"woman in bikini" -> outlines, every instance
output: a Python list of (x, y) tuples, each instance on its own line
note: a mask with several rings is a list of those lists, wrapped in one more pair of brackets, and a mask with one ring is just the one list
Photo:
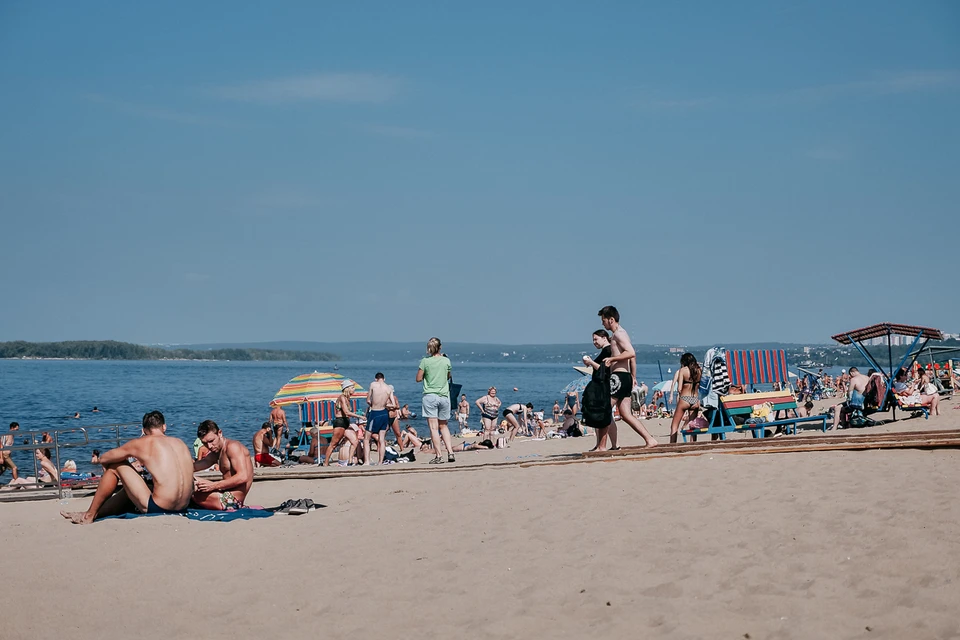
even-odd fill
[(351, 397), (354, 389), (354, 382), (345, 379), (341, 384), (342, 391), (335, 401), (334, 406), (334, 412), (335, 418), (333, 424), (334, 429), (324, 462), (324, 466), (329, 466), (331, 456), (336, 446), (344, 439), (348, 441), (346, 447), (346, 454), (338, 454), (338, 466), (347, 466), (352, 457), (352, 450), (357, 447), (358, 439), (356, 428), (350, 422), (350, 418), (360, 418), (359, 414), (352, 411)]
[(496, 396), (497, 392), (496, 387), (490, 387), (487, 394), (476, 401), (476, 405), (481, 413), (481, 420), (483, 432), (483, 439), (492, 439), (497, 429), (497, 425), (498, 415), (501, 404), (501, 400)]
[(685, 422), (695, 417), (699, 406), (698, 388), (701, 375), (701, 370), (694, 355), (686, 352), (681, 358), (681, 366), (675, 374), (670, 394), (671, 403), (679, 389), (679, 396), (670, 429), (670, 443), (678, 443), (678, 433), (681, 427), (681, 421)]

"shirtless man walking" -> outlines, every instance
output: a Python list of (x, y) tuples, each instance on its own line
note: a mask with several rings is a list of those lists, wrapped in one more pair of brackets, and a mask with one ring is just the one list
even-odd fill
[(279, 450), (282, 443), (282, 437), (284, 433), (289, 433), (286, 413), (282, 407), (274, 407), (270, 414), (270, 422), (274, 431), (274, 446)]
[[(13, 480), (19, 480), (18, 468), (13, 461), (11, 451), (3, 451), (0, 455), (0, 475), (9, 467), (11, 470)], [(12, 447), (15, 443), (13, 432), (19, 429), (19, 422), (11, 422), (9, 426), (10, 433), (0, 436), (0, 447)]]
[(469, 403), (465, 394), (462, 394), (458, 407), (458, 411), (457, 416), (461, 433), (466, 428), (468, 428), (468, 421), (470, 409)]
[[(194, 484), (192, 457), (188, 448), (180, 439), (165, 436), (166, 426), (163, 414), (157, 410), (144, 415), (142, 422), (142, 436), (101, 454), (99, 460), (105, 469), (87, 512), (60, 512), (64, 517), (76, 524), (88, 524), (99, 518), (126, 512), (132, 508), (142, 513), (174, 513), (183, 511), (189, 503)], [(151, 488), (128, 461), (129, 456), (135, 458), (152, 474), (153, 484)], [(121, 481), (123, 490), (116, 491)]]
[(271, 422), (264, 422), (261, 427), (253, 437), (254, 458), (255, 462), (258, 466), (274, 467), (281, 466), (282, 462), (271, 454), (270, 450), (274, 445), (274, 438)]
[[(607, 305), (598, 312), (605, 329), (611, 332), (611, 350), (612, 356), (605, 359), (604, 363), (611, 371), (611, 396), (621, 418), (643, 438), (646, 447), (655, 447), (658, 443), (631, 412), (631, 392), (636, 381), (636, 361), (635, 352), (628, 334), (619, 324), (619, 312), (615, 307)], [(608, 429), (612, 446), (616, 448), (616, 421)]]
[(367, 425), (364, 436), (364, 443), (367, 454), (367, 463), (372, 465), (370, 444), (372, 437), (376, 437), (378, 445), (378, 463), (382, 464), (384, 460), (387, 432), (391, 424), (388, 407), (394, 395), (394, 388), (385, 382), (384, 373), (377, 372), (374, 380), (370, 385), (367, 396), (367, 404), (369, 408), (367, 415)]
[(225, 438), (216, 423), (210, 419), (199, 424), (197, 435), (210, 452), (204, 458), (193, 463), (192, 471), (201, 471), (217, 464), (223, 476), (222, 480), (214, 482), (199, 478), (195, 479), (195, 489), (191, 502), (199, 508), (218, 510), (241, 509), (251, 488), (253, 479), (253, 467), (249, 450), (238, 441)]

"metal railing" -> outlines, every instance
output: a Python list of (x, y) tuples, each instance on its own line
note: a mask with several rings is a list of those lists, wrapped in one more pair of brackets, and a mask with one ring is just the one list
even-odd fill
[[(70, 486), (65, 487), (62, 475), (61, 450), (89, 448), (99, 446), (112, 448), (121, 446), (122, 442), (139, 436), (142, 429), (141, 422), (86, 426), (61, 429), (23, 430), (13, 430), (0, 433), (0, 438), (6, 441), (9, 437), (13, 437), (13, 445), (0, 446), (0, 452), (29, 451), (33, 452), (44, 449), (50, 449), (54, 455), (51, 463), (55, 464), (58, 476), (55, 480), (58, 500), (63, 498), (65, 488), (72, 490)], [(41, 483), (40, 478), (41, 462), (34, 453), (34, 482), (18, 485), (21, 490), (41, 490), (51, 488), (48, 483)], [(51, 441), (43, 442), (44, 434), (49, 434)]]

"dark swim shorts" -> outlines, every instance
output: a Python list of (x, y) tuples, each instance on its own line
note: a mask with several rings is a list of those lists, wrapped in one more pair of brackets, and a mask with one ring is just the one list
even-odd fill
[(612, 372), (610, 380), (610, 395), (618, 401), (631, 396), (633, 378), (629, 372), (618, 371)]
[(371, 434), (376, 434), (389, 428), (390, 426), (389, 410), (384, 409), (382, 410), (370, 410), (367, 415), (368, 420), (367, 429)]
[(181, 513), (185, 510), (170, 510), (159, 507), (155, 502), (152, 496), (148, 499), (147, 510), (143, 513), (149, 514), (172, 513)]

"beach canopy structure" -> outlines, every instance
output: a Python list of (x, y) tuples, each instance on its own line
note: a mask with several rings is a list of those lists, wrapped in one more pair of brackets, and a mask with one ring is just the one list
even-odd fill
[[(832, 339), (843, 345), (853, 345), (875, 370), (881, 373), (887, 381), (886, 397), (880, 408), (881, 412), (888, 407), (893, 407), (893, 419), (896, 420), (896, 410), (897, 404), (893, 395), (893, 382), (897, 371), (905, 366), (909, 360), (911, 365), (930, 340), (943, 340), (943, 334), (939, 329), (910, 325), (887, 323), (882, 323), (833, 335)], [(888, 368), (884, 369), (866, 347), (864, 341), (886, 337), (888, 356)], [(892, 335), (913, 336), (913, 341), (896, 367), (893, 366)], [(916, 348), (922, 339), (922, 344)]]
[(306, 425), (315, 422), (323, 422), (334, 418), (334, 402), (342, 391), (342, 382), (347, 379), (355, 385), (354, 392), (351, 397), (354, 412), (358, 410), (358, 402), (365, 402), (366, 394), (361, 385), (339, 374), (313, 371), (315, 372), (294, 377), (280, 389), (270, 403), (270, 407), (282, 407), (297, 404), (301, 423)]

